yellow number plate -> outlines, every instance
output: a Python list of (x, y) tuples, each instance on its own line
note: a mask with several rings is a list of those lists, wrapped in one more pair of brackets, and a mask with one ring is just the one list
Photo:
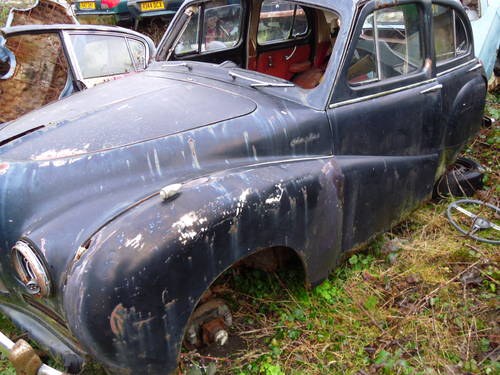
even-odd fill
[(149, 11), (160, 10), (165, 9), (164, 2), (162, 1), (149, 1), (151, 2), (146, 2), (140, 3), (140, 7), (141, 11), (145, 11), (145, 12)]
[(80, 2), (79, 4), (79, 8), (82, 10), (92, 10), (96, 9), (96, 7), (95, 2)]

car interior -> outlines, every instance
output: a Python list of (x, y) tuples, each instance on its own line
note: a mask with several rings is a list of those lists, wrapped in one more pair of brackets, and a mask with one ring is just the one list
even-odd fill
[[(172, 60), (190, 60), (219, 63), (230, 61), (240, 67), (289, 81), (304, 89), (312, 89), (320, 84), (339, 30), (339, 17), (334, 13), (323, 9), (308, 7), (292, 2), (280, 0), (258, 0), (248, 3), (243, 3), (239, 0), (217, 0), (200, 4), (195, 10), (176, 45)], [(248, 28), (247, 36), (242, 32)], [(244, 9), (249, 6), (249, 13)], [(246, 13), (250, 17), (243, 18)]]

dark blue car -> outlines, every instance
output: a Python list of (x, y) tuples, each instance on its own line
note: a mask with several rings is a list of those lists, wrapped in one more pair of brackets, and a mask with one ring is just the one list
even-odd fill
[[(435, 183), (481, 125), (487, 82), (481, 62), (475, 57), (471, 26), (463, 7), (454, 0), (304, 0), (282, 4), (283, 0), (187, 0), (179, 9), (158, 47), (155, 61), (145, 71), (98, 86), (42, 108), (4, 125), (0, 130), (0, 310), (76, 373), (90, 356), (113, 374), (175, 374), (182, 345), (189, 349), (226, 344), (232, 319), (230, 306), (210, 287), (226, 271), (244, 262), (270, 270), (293, 263), (303, 267), (306, 285), (313, 286), (323, 282), (345, 253), (390, 228), (431, 196)], [(25, 371), (19, 353), (30, 352), (30, 346), (19, 340), (16, 351), (13, 342), (0, 335), (0, 344)]]

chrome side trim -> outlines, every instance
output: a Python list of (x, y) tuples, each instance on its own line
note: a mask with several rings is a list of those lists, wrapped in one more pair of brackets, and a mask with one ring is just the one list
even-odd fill
[(468, 72), (470, 72), (482, 67), (482, 65), (483, 64), (479, 63), (477, 64), (469, 69), (468, 68)]
[(432, 88), (425, 89), (421, 91), (420, 90), (420, 94), (424, 94), (441, 90), (443, 86), (442, 84), (437, 84), (437, 85), (430, 87)]
[(446, 70), (441, 72), (437, 73), (437, 77), (439, 77), (443, 75), (459, 69), (477, 61), (478, 60), (474, 59), (461, 64)]
[(350, 104), (352, 104), (372, 99), (388, 95), (394, 93), (417, 87), (427, 84), (431, 83), (436, 82), (436, 77), (431, 79), (427, 80), (401, 87), (396, 88), (391, 90), (384, 91), (379, 93), (369, 95), (358, 98), (347, 100), (337, 103), (333, 103), (329, 105), (330, 110), (331, 109)]

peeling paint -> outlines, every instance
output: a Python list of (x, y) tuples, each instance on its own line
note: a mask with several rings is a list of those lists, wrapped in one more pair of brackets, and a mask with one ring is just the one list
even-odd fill
[(179, 240), (182, 244), (186, 244), (189, 240), (193, 240), (198, 234), (204, 232), (200, 229), (198, 232), (194, 227), (206, 223), (208, 219), (205, 217), (199, 218), (194, 211), (184, 215), (176, 222), (172, 224), (172, 228), (176, 229), (180, 235)]
[(266, 199), (265, 203), (271, 205), (275, 204), (280, 202), (284, 192), (284, 189), (281, 184), (277, 184), (276, 187), (277, 190)]
[(80, 155), (86, 153), (86, 149), (63, 149), (59, 150), (53, 149), (52, 150), (48, 150), (37, 155), (32, 156), (31, 160), (43, 161), (56, 159), (69, 157), (70, 156)]
[(193, 138), (189, 138), (188, 140), (188, 144), (191, 152), (192, 158), (193, 168), (200, 169), (201, 169), (200, 164), (199, 164), (196, 152), (196, 146), (195, 141)]
[(290, 141), (290, 145), (291, 147), (295, 147), (302, 144), (306, 144), (312, 141), (317, 140), (320, 138), (320, 134), (318, 133), (309, 133), (307, 136), (303, 137), (298, 137), (294, 138)]
[(250, 193), (251, 189), (250, 188), (246, 188), (248, 189), (243, 190), (238, 199), (236, 207), (236, 216), (239, 216), (241, 213), (246, 202), (247, 198)]
[(137, 249), (137, 248), (141, 248), (144, 246), (142, 233), (141, 235), (139, 232), (134, 238), (128, 239), (125, 242), (125, 246), (127, 247), (131, 247)]

